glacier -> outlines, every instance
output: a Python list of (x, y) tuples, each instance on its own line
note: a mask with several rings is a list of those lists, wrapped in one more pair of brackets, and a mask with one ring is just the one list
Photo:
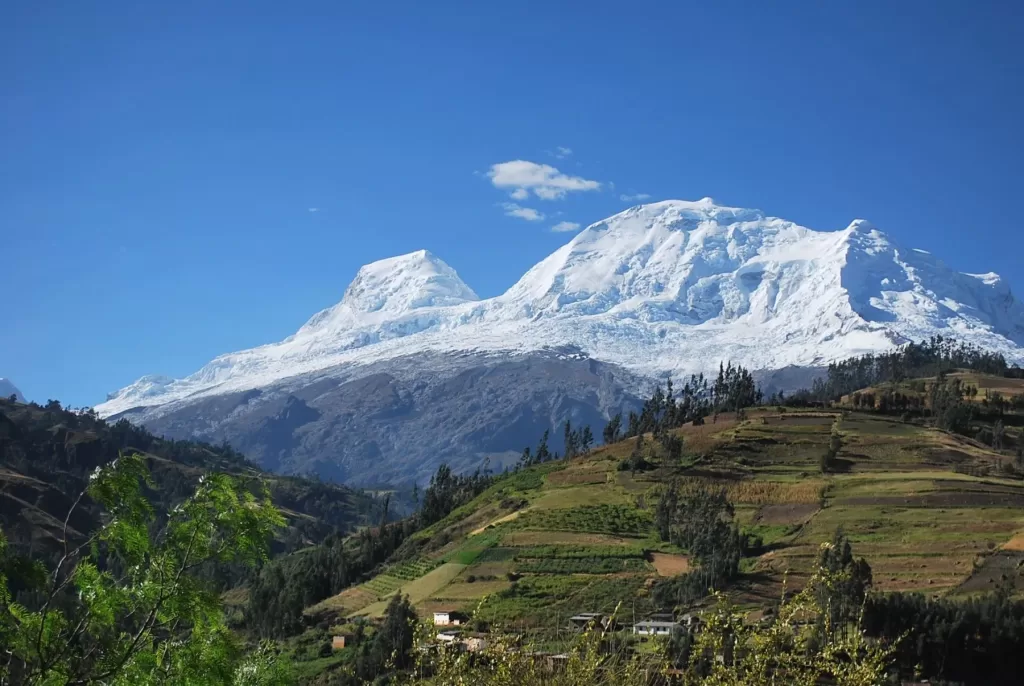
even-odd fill
[(215, 396), (262, 388), (288, 380), (355, 374), (359, 368), (420, 354), (459, 353), (515, 355), (567, 347), (649, 379), (714, 370), (724, 359), (757, 370), (821, 366), (833, 361), (940, 334), (1003, 354), (1011, 363), (1024, 363), (1024, 308), (998, 274), (962, 274), (924, 250), (903, 248), (865, 220), (857, 220), (841, 231), (816, 231), (756, 210), (721, 206), (705, 197), (696, 201), (671, 200), (636, 206), (589, 226), (527, 272), (503, 294), (483, 300), (442, 260), (425, 249), (362, 266), (339, 303), (314, 315), (293, 335), (282, 341), (218, 357), (185, 379), (147, 376), (112, 394), (94, 409), (106, 417), (144, 408), (146, 416)]

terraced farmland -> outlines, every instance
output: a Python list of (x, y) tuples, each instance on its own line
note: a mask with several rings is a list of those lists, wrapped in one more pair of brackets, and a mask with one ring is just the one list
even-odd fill
[[(877, 415), (844, 412), (758, 409), (740, 420), (727, 416), (699, 427), (686, 426), (676, 432), (684, 441), (684, 457), (676, 463), (656, 458), (647, 471), (619, 471), (619, 461), (631, 452), (634, 438), (599, 449), (589, 456), (529, 469), (501, 482), (439, 524), (413, 536), (417, 560), (389, 569), (357, 590), (350, 589), (331, 601), (361, 614), (379, 613), (389, 593), (408, 593), (422, 611), (466, 609), (488, 622), (543, 629), (577, 612), (610, 612), (621, 606), (638, 613), (652, 609), (649, 587), (658, 577), (690, 570), (686, 553), (658, 539), (652, 521), (659, 494), (669, 481), (713, 483), (725, 487), (743, 529), (762, 538), (764, 554), (744, 562), (745, 574), (732, 592), (741, 604), (755, 604), (777, 598), (784, 578), (797, 587), (821, 546), (841, 526), (872, 567), (877, 590), (915, 590), (934, 595), (972, 594), (1010, 578), (1024, 583), (1018, 568), (1024, 537), (1024, 482), (1003, 477), (1002, 467), (1012, 458), (972, 441), (942, 431)], [(819, 461), (835, 426), (843, 439), (834, 473), (821, 474)]]

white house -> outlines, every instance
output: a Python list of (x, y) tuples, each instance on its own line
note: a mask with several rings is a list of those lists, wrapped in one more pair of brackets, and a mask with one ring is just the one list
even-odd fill
[(435, 625), (439, 626), (446, 625), (458, 626), (463, 623), (464, 617), (461, 613), (449, 611), (439, 611), (433, 613), (433, 620)]
[(638, 635), (655, 636), (670, 636), (674, 631), (683, 629), (679, 622), (644, 620), (633, 625), (633, 633)]

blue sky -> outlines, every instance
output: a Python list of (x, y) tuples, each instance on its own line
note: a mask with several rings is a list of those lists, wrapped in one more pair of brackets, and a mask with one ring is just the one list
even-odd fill
[[(1024, 5), (1018, 2), (475, 3), (199, 2), (7, 3), (0, 12), (0, 282), (5, 301), (0, 324), (0, 376), (10, 376), (30, 398), (90, 405), (146, 372), (184, 376), (221, 353), (282, 339), (316, 311), (337, 301), (361, 263), (426, 247), (451, 264), (482, 297), (497, 294), (573, 234), (550, 231), (558, 222), (590, 223), (635, 203), (620, 196), (648, 193), (653, 199), (714, 197), (719, 203), (752, 207), (820, 229), (843, 229), (853, 218), (866, 217), (905, 245), (928, 249), (963, 271), (1000, 271), (1019, 294), (1024, 288), (1019, 202), (1022, 186)], [(559, 170), (498, 168), (513, 182), (538, 172), (543, 182), (520, 201), (494, 186), (487, 170), (516, 159)]]

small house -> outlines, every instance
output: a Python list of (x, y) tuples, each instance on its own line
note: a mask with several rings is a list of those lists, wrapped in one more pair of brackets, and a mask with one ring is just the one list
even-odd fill
[(346, 641), (351, 639), (345, 635), (336, 635), (332, 637), (332, 650), (340, 650), (346, 648)]
[(458, 626), (465, 623), (468, 618), (462, 613), (454, 611), (437, 611), (433, 613), (433, 621), (435, 626)]
[(637, 635), (652, 636), (670, 636), (674, 631), (681, 630), (683, 626), (678, 622), (668, 621), (644, 620), (633, 625), (633, 633)]
[(437, 633), (437, 642), (449, 644), (456, 644), (458, 641), (460, 636), (458, 631), (450, 630)]
[(597, 626), (601, 626), (604, 615), (600, 613), (581, 613), (569, 618), (569, 624), (571, 628), (580, 631), (592, 625)]

